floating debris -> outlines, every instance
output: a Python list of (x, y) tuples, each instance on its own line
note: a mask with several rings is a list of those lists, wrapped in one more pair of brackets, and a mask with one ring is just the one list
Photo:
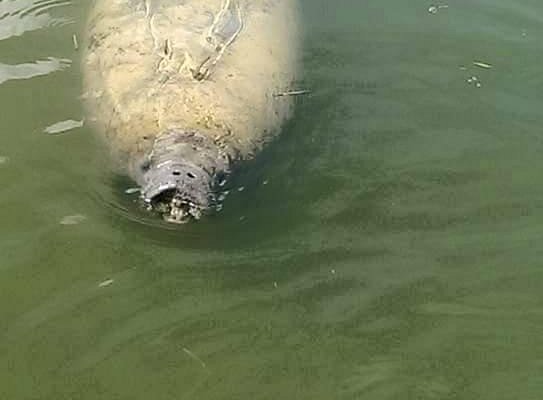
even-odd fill
[(245, 216), (241, 216), (239, 219), (239, 221), (241, 221), (245, 220)]
[(206, 365), (204, 361), (194, 353), (188, 349), (184, 347), (183, 346), (183, 351), (191, 358), (196, 361), (200, 363), (203, 368), (206, 368)]
[(474, 61), (473, 64), (474, 65), (481, 68), (487, 69), (491, 69), (493, 66), (491, 64), (479, 61)]
[(445, 9), (449, 7), (448, 5), (432, 5), (428, 8), (428, 12), (431, 14), (435, 14), (441, 9)]
[(72, 215), (63, 217), (60, 222), (61, 225), (75, 225), (80, 223), (86, 220), (87, 218), (86, 216), (79, 214), (75, 214), (77, 215)]
[(290, 91), (278, 93), (273, 95), (275, 97), (294, 96), (296, 96), (309, 94), (312, 92), (309, 90), (293, 90), (295, 91)]
[(75, 51), (76, 49), (76, 52), (79, 48), (78, 40), (76, 34), (73, 34), (72, 36), (72, 40)]
[(461, 65), (460, 64), (459, 69), (464, 71), (467, 70), (467, 67), (463, 65)]
[(264, 180), (262, 183), (264, 185), (266, 185), (270, 182), (268, 180)]
[(219, 212), (221, 212), (223, 208), (223, 204), (218, 204), (216, 207), (216, 211)]
[(336, 274), (336, 270), (334, 269), (333, 268), (330, 272), (332, 273), (330, 274)]
[(49, 126), (44, 129), (44, 133), (51, 134), (51, 135), (63, 133), (77, 128), (81, 128), (84, 124), (84, 120), (77, 121), (69, 119), (70, 120), (61, 121), (57, 123), (53, 124)]
[(278, 286), (277, 282), (273, 282), (273, 284), (274, 288), (278, 288)]
[(237, 190), (239, 191), (237, 192), (241, 192), (245, 190), (245, 187), (244, 186), (240, 186)]
[(477, 81), (476, 86), (478, 88), (482, 87), (482, 85), (479, 81), (478, 83)]
[(114, 281), (113, 279), (108, 279), (98, 284), (98, 288), (99, 286), (100, 288), (105, 287), (110, 285), (115, 282)]
[(134, 188), (130, 188), (126, 189), (124, 193), (129, 195), (142, 192), (140, 187), (132, 187)]

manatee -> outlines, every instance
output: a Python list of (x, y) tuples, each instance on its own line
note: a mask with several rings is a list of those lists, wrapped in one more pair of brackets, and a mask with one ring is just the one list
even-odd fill
[(91, 121), (110, 149), (118, 167), (140, 186), (142, 199), (148, 207), (158, 211), (169, 222), (182, 222), (199, 218), (216, 204), (218, 190), (239, 162), (253, 158), (280, 130), (293, 111), (293, 97), (281, 95), (293, 89), (299, 72), (299, 13), (297, 0), (96, 0), (88, 18), (82, 65), (86, 107)]

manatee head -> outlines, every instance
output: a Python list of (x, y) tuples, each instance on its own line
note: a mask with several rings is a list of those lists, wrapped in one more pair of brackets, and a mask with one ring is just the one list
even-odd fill
[(150, 209), (161, 214), (166, 221), (176, 223), (184, 223), (198, 218), (215, 203), (215, 187), (227, 175), (229, 168), (229, 158), (221, 152), (215, 143), (207, 137), (194, 131), (174, 130), (166, 131), (157, 136), (150, 152), (145, 157), (143, 161), (138, 163), (134, 176), (141, 188), (141, 198)]

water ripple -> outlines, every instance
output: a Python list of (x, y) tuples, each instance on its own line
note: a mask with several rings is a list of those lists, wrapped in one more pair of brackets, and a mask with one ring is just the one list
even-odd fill
[(4, 40), (16, 36), (20, 36), (29, 31), (32, 31), (48, 27), (62, 25), (73, 22), (69, 19), (65, 18), (57, 18), (50, 15), (48, 11), (54, 8), (64, 6), (71, 5), (71, 1), (53, 0), (9, 0), (0, 2), (0, 40)]
[(83, 127), (84, 123), (84, 120), (75, 120), (67, 119), (69, 120), (60, 121), (49, 126), (44, 129), (44, 133), (46, 133), (50, 135), (54, 135), (63, 133), (79, 128)]
[(46, 75), (53, 72), (63, 70), (67, 68), (71, 65), (71, 60), (67, 59), (63, 59), (52, 57), (50, 57), (45, 60), (38, 60), (32, 63), (14, 64), (15, 65), (0, 63), (0, 84), (10, 80), (28, 79), (33, 77)]

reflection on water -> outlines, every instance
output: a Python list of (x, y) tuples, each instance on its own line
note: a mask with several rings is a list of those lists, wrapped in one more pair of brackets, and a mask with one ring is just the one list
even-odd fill
[[(60, 7), (70, 5), (71, 1), (53, 0), (5, 0), (0, 2), (0, 41), (22, 35), (27, 32), (54, 26), (60, 26), (70, 22), (70, 18), (60, 17), (53, 17), (48, 11)], [(46, 75), (53, 72), (65, 69), (71, 65), (71, 60), (63, 58), (49, 57), (46, 59), (40, 59), (33, 62), (18, 64), (8, 64), (0, 62), (0, 84), (10, 80), (27, 79), (38, 76)]]
[(70, 19), (61, 17), (53, 17), (47, 11), (63, 6), (70, 5), (72, 1), (52, 0), (4, 0), (0, 2), (0, 41), (15, 36), (20, 36), (27, 32), (36, 30), (52, 26), (56, 26), (70, 22)]
[(45, 133), (55, 135), (53, 134), (58, 134), (63, 133), (79, 128), (83, 126), (84, 122), (83, 120), (79, 121), (71, 120), (63, 120), (65, 121), (60, 121), (51, 125), (47, 126), (44, 130)]
[(0, 84), (10, 80), (23, 79), (28, 79), (34, 77), (45, 75), (68, 68), (71, 64), (71, 60), (67, 59), (61, 59), (50, 57), (46, 60), (38, 60), (32, 63), (28, 63), (11, 65), (0, 63)]

